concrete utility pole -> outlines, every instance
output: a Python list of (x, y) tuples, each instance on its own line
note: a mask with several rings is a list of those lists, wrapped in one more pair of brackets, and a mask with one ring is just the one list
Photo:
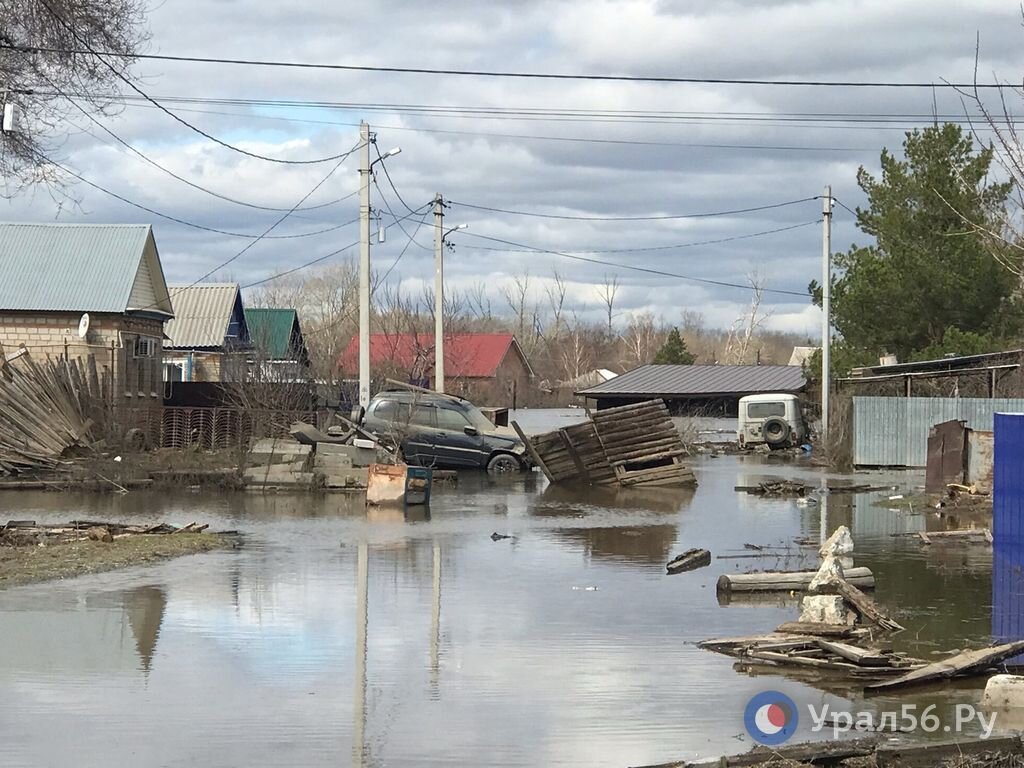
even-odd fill
[(444, 341), (443, 315), (444, 305), (443, 272), (444, 251), (443, 208), (443, 196), (437, 192), (434, 203), (434, 214), (435, 230), (434, 241), (435, 263), (435, 305), (434, 309), (435, 319), (434, 358), (434, 389), (442, 394), (445, 390)]
[(359, 403), (364, 408), (369, 404), (370, 398), (370, 203), (369, 199), (370, 185), (370, 155), (371, 135), (369, 127), (365, 121), (360, 122), (360, 198), (359, 213), (360, 245), (359, 280)]
[(831, 235), (832, 203), (831, 186), (825, 186), (823, 202), (822, 281), (822, 326), (821, 359), (822, 366), (821, 381), (821, 429), (820, 441), (823, 446), (828, 438), (831, 377), (830, 363), (831, 329), (830, 309), (831, 297)]

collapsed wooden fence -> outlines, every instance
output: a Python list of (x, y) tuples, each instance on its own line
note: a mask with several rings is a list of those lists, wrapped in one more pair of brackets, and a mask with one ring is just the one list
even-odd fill
[(552, 483), (579, 482), (594, 485), (619, 484), (624, 486), (645, 485), (690, 485), (696, 482), (693, 473), (682, 461), (687, 451), (663, 401), (659, 399), (596, 411), (591, 420), (539, 435), (527, 436), (514, 421), (513, 426), (523, 440), (532, 459)]

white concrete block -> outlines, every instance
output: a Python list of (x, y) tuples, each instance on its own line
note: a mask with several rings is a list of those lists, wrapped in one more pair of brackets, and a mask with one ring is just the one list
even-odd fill
[(987, 682), (982, 700), (982, 706), (989, 709), (999, 709), (1020, 708), (1024, 707), (1024, 676), (1004, 674), (999, 674), (991, 677)]
[(852, 554), (854, 550), (854, 541), (850, 531), (847, 526), (841, 524), (824, 543), (820, 548), (819, 553), (823, 558), (831, 555), (835, 556)]
[(848, 625), (850, 617), (849, 610), (841, 596), (835, 595), (815, 595), (804, 597), (802, 601), (802, 610), (799, 618), (799, 622), (808, 622), (841, 625)]
[(825, 557), (817, 573), (808, 586), (808, 591), (812, 593), (820, 591), (822, 587), (844, 578), (844, 574), (843, 567), (837, 558), (830, 556)]

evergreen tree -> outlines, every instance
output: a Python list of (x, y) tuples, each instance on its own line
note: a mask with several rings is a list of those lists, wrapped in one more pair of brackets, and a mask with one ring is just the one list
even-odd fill
[(673, 328), (666, 340), (664, 344), (656, 354), (653, 361), (654, 364), (663, 364), (692, 365), (695, 361), (695, 357), (688, 350), (685, 343), (680, 334), (678, 328)]

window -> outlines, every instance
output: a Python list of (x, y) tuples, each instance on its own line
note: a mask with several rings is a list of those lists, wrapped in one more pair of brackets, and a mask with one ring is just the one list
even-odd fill
[(142, 336), (136, 336), (133, 348), (133, 356), (137, 358), (147, 358), (156, 356), (160, 348), (160, 340), (154, 337)]
[(437, 427), (436, 414), (437, 408), (433, 406), (421, 405), (415, 405), (413, 409), (411, 423), (420, 426)]
[(784, 402), (755, 402), (747, 404), (747, 417), (751, 419), (757, 419), (773, 417), (785, 417), (786, 413), (786, 407)]
[(470, 426), (470, 423), (464, 415), (459, 411), (446, 408), (438, 408), (437, 412), (438, 428), (443, 429), (462, 432), (466, 426)]
[(168, 362), (163, 365), (163, 380), (166, 382), (180, 382), (184, 381), (184, 376), (185, 364), (182, 362)]
[(396, 418), (398, 410), (398, 403), (393, 400), (381, 400), (376, 405), (373, 411), (373, 417), (386, 421), (392, 421)]

